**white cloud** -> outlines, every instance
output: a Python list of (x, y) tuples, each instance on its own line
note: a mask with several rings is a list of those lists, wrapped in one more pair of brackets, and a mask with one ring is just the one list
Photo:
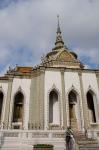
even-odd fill
[[(22, 0), (24, 1), (19, 1), (16, 3), (10, 3), (9, 6), (4, 8), (0, 10), (0, 61), (1, 65), (5, 64), (5, 66), (8, 64), (12, 65), (18, 62), (18, 63), (22, 64), (23, 60), (23, 64), (34, 64), (39, 61), (40, 58), (43, 53), (47, 53), (54, 45), (56, 33), (56, 28), (57, 22), (56, 18), (57, 14), (60, 14), (60, 19), (62, 32), (64, 39), (65, 45), (66, 43), (69, 47), (73, 47), (73, 49), (77, 49), (78, 49), (78, 46), (80, 51), (76, 50), (76, 51), (82, 59), (81, 55), (82, 56), (88, 56), (93, 63), (99, 64), (98, 56), (99, 42), (99, 1), (97, 0), (68, 0), (41, 0)], [(20, 59), (19, 60), (20, 52), (20, 47), (27, 49), (28, 50), (25, 50), (23, 55), (22, 61), (20, 57)], [(29, 59), (27, 54), (31, 54), (32, 58)], [(13, 56), (15, 57), (14, 59)]]

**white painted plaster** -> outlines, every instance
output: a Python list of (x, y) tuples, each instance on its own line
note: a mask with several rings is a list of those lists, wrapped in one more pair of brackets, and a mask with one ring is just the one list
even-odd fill
[[(45, 119), (45, 129), (49, 128), (48, 127), (48, 96), (49, 92), (53, 89), (54, 86), (57, 91), (57, 88), (60, 93), (60, 96), (62, 92), (61, 77), (61, 72), (57, 71), (46, 71), (45, 74), (45, 93), (44, 100), (45, 98), (44, 103), (45, 107), (44, 105), (45, 110), (43, 111), (45, 111), (44, 115)], [(60, 98), (61, 100), (61, 95)]]
[(97, 99), (99, 105), (99, 93), (97, 81), (95, 73), (82, 73), (82, 77), (84, 92), (86, 96), (87, 90), (88, 92), (89, 86), (90, 86), (94, 93), (95, 91), (95, 95), (96, 94), (98, 98)]
[[(68, 104), (68, 96), (69, 92), (73, 89), (77, 92), (79, 96), (77, 98), (77, 103), (75, 108), (76, 110), (75, 109), (78, 125), (78, 127), (81, 128), (81, 121), (83, 124), (83, 111), (82, 109), (82, 114), (80, 114), (80, 109), (82, 108), (82, 102), (80, 101), (81, 99), (81, 92), (80, 83), (79, 76), (77, 72), (65, 72), (64, 78), (65, 80), (65, 88), (66, 100), (67, 102), (66, 103)], [(66, 106), (67, 121), (67, 127), (69, 124), (69, 116), (68, 107), (70, 106), (66, 105), (67, 107)], [(81, 108), (79, 109), (78, 109), (80, 106), (81, 103)]]
[(8, 83), (0, 83), (0, 87), (1, 87), (0, 91), (4, 92), (3, 93), (3, 97), (4, 95), (3, 100), (2, 113), (1, 122), (4, 122), (4, 118), (6, 111), (5, 109), (6, 105), (7, 95), (8, 87)]
[(22, 79), (14, 78), (12, 86), (11, 102), (10, 105), (10, 117), (9, 115), (10, 119), (9, 117), (10, 123), (11, 124), (12, 111), (14, 99), (15, 94), (19, 91), (20, 88), (18, 87), (21, 87), (23, 95), (24, 95), (24, 119), (23, 124), (25, 125), (23, 125), (25, 129), (28, 129), (29, 113), (29, 105), (30, 95), (30, 91), (31, 79)]
[(76, 88), (74, 89), (77, 89), (77, 92), (81, 93), (80, 92), (80, 83), (78, 73), (74, 72), (65, 72), (65, 89), (66, 93), (71, 89), (72, 85)]
[(99, 99), (99, 92), (98, 85), (95, 73), (82, 73), (83, 86), (84, 90), (85, 97), (86, 99), (86, 95), (88, 91), (88, 90), (92, 90), (93, 91), (95, 95), (93, 95), (93, 97), (95, 109), (96, 119), (98, 123), (99, 121), (99, 115), (98, 111)]
[(53, 123), (56, 124), (60, 124), (60, 119), (59, 106), (59, 101), (55, 101), (57, 102), (54, 102), (53, 109)]

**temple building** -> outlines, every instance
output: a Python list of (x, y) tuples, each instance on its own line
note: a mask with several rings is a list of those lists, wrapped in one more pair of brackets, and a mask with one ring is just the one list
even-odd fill
[[(33, 150), (33, 146), (36, 144), (50, 144), (54, 146), (54, 150), (65, 150), (65, 132), (66, 128), (70, 126), (74, 132), (76, 139), (76, 143), (79, 150), (83, 150), (80, 146), (80, 142), (88, 142), (81, 145), (87, 150), (92, 150), (89, 148), (94, 145), (93, 150), (99, 150), (99, 70), (85, 69), (81, 61), (78, 59), (77, 54), (72, 51), (65, 46), (62, 36), (59, 21), (58, 19), (58, 25), (57, 29), (55, 47), (48, 53), (42, 59), (40, 64), (34, 67), (27, 67), (17, 66), (13, 69), (9, 67), (9, 69), (5, 75), (0, 78), (0, 146), (1, 150)], [(86, 140), (82, 141), (84, 137)], [(85, 147), (85, 145), (89, 147)]]

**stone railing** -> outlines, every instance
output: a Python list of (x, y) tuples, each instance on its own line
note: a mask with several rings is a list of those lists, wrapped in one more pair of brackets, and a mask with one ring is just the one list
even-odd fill
[(88, 137), (89, 138), (95, 139), (99, 139), (99, 129), (97, 130), (89, 130), (87, 131)]
[(12, 137), (16, 138), (15, 137), (19, 138), (17, 137), (22, 138), (64, 138), (65, 134), (65, 131), (44, 131), (42, 130), (38, 131), (40, 130), (35, 131), (31, 130), (32, 131), (28, 130), (24, 131), (26, 130), (0, 130), (0, 138), (1, 136), (5, 137), (9, 137), (7, 138)]
[(19, 137), (19, 133), (17, 132), (4, 132), (3, 135), (3, 137)]

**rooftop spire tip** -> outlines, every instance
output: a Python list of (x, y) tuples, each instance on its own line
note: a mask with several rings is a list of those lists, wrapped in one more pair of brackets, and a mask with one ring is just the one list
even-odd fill
[(57, 33), (61, 33), (60, 26), (59, 17), (59, 13), (57, 16), (58, 22)]

